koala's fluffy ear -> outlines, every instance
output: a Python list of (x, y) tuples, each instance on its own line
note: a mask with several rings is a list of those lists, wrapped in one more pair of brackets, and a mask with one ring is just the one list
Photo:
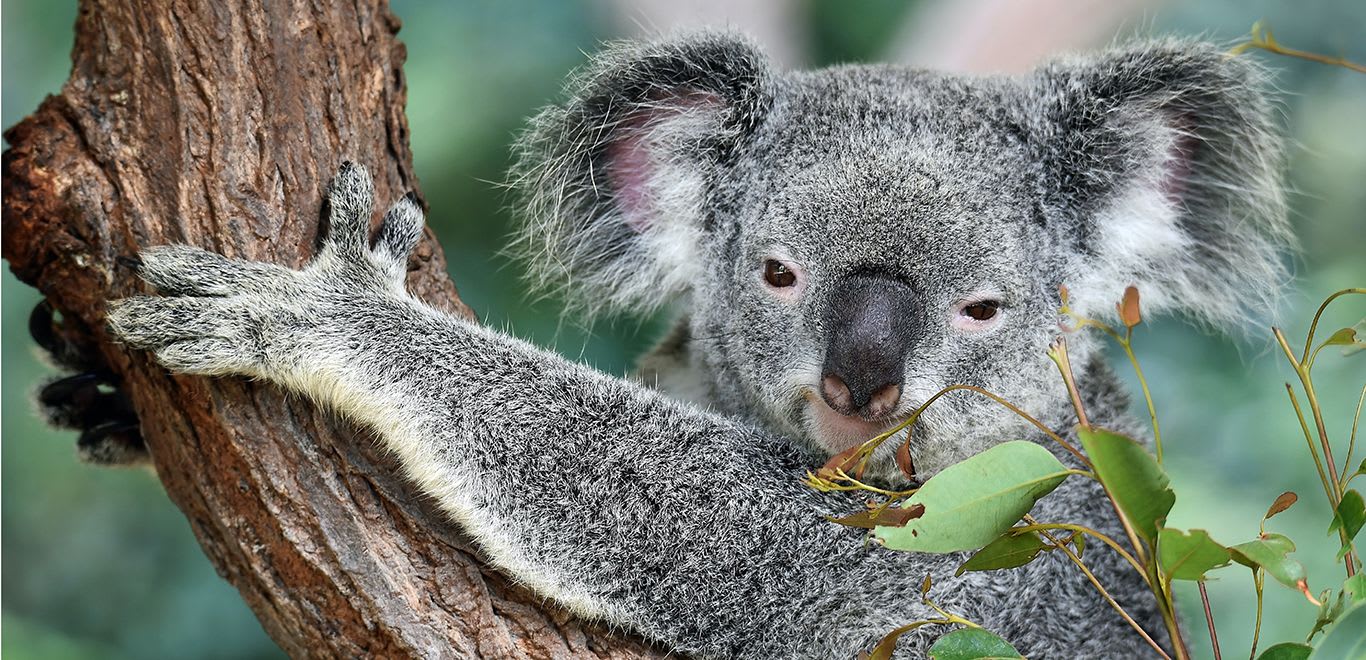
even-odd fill
[(1127, 285), (1139, 286), (1147, 309), (1180, 309), (1210, 323), (1226, 326), (1274, 309), (1277, 292), (1289, 279), (1283, 261), (1292, 243), (1280, 181), (1281, 139), (1273, 121), (1268, 72), (1249, 56), (1234, 57), (1210, 44), (1171, 40), (1121, 47), (1100, 54), (1056, 61), (1035, 71), (1025, 113), (1044, 173), (1045, 222), (1070, 249), (1064, 280), (1071, 290), (1075, 308), (1085, 315), (1102, 316), (1111, 311)]
[(757, 128), (771, 102), (768, 61), (748, 40), (728, 34), (700, 33), (653, 43), (624, 43), (609, 47), (566, 84), (568, 102), (542, 110), (516, 145), (518, 162), (513, 172), (522, 223), (518, 246), (534, 284), (560, 289), (572, 303), (592, 312), (616, 309), (650, 310), (687, 288), (700, 271), (699, 244), (709, 225), (715, 182), (733, 153)]

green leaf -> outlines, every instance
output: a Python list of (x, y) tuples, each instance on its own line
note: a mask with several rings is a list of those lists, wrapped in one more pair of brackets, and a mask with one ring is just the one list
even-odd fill
[(1175, 496), (1169, 485), (1169, 478), (1153, 456), (1139, 443), (1125, 436), (1103, 429), (1078, 427), (1078, 434), (1097, 473), (1138, 535), (1153, 548), (1159, 530), (1174, 504)]
[(1258, 660), (1304, 660), (1309, 657), (1313, 649), (1308, 644), (1286, 642), (1276, 644), (1266, 649), (1262, 654), (1258, 656)]
[(995, 634), (980, 628), (964, 628), (952, 632), (943, 636), (928, 649), (928, 656), (933, 660), (980, 660), (990, 658), (1008, 658), (1019, 659), (1024, 658), (1013, 646)]
[(971, 571), (981, 571), (1011, 568), (1025, 565), (1034, 560), (1041, 551), (1047, 550), (1051, 547), (1043, 542), (1037, 533), (1016, 534), (1009, 531), (977, 552), (958, 568), (956, 575)]
[(1245, 566), (1252, 568), (1260, 567), (1282, 584), (1295, 589), (1303, 591), (1306, 574), (1302, 565), (1297, 561), (1287, 556), (1295, 550), (1295, 545), (1289, 538), (1279, 534), (1269, 534), (1261, 538), (1245, 543), (1229, 547), (1233, 560)]
[(1207, 571), (1227, 565), (1231, 559), (1229, 550), (1213, 540), (1205, 530), (1192, 530), (1188, 533), (1172, 528), (1164, 528), (1160, 531), (1158, 544), (1160, 564), (1165, 575), (1171, 579), (1180, 580), (1203, 580)]
[(1357, 603), (1340, 617), (1319, 641), (1309, 658), (1311, 660), (1335, 660), (1349, 658), (1366, 658), (1366, 603)]
[(1340, 345), (1349, 346), (1355, 343), (1356, 335), (1356, 329), (1349, 327), (1339, 329), (1331, 335), (1329, 339), (1324, 342), (1323, 346), (1336, 345)]
[(878, 527), (873, 534), (888, 547), (899, 550), (946, 553), (980, 548), (990, 543), (1021, 519), (1033, 506), (1036, 501), (1057, 487), (1067, 476), (1066, 468), (1045, 448), (1032, 442), (1013, 441), (998, 445), (947, 468), (929, 479), (903, 505), (908, 508), (923, 504), (924, 514), (902, 527)]
[(1345, 493), (1336, 510), (1328, 531), (1329, 535), (1342, 529), (1345, 534), (1345, 540), (1336, 556), (1340, 561), (1352, 547), (1352, 542), (1366, 522), (1366, 503), (1359, 492), (1355, 490), (1350, 490)]
[(1359, 602), (1366, 601), (1366, 573), (1358, 573), (1358, 574), (1344, 581), (1342, 589), (1352, 602)]

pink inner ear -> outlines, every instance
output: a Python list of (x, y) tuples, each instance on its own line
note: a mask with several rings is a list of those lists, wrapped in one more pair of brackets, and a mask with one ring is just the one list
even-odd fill
[(643, 130), (629, 125), (625, 130), (625, 136), (614, 140), (607, 148), (607, 173), (615, 198), (628, 227), (638, 233), (643, 232), (652, 222), (653, 213), (649, 207), (649, 186), (652, 168)]
[(637, 233), (643, 232), (653, 224), (663, 209), (655, 208), (651, 187), (659, 173), (651, 153), (650, 133), (668, 121), (692, 110), (714, 108), (718, 109), (725, 103), (718, 94), (691, 90), (653, 97), (642, 108), (622, 121), (614, 131), (618, 136), (611, 141), (606, 150), (606, 170), (608, 181), (627, 226)]

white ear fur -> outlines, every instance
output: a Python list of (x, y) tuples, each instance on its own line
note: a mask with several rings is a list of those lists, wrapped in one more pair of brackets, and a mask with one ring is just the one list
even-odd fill
[(1183, 259), (1192, 259), (1192, 237), (1180, 226), (1183, 209), (1177, 192), (1186, 186), (1180, 179), (1189, 172), (1189, 163), (1179, 146), (1180, 135), (1163, 122), (1151, 121), (1143, 128), (1158, 137), (1153, 149), (1157, 156), (1153, 167), (1143, 169), (1146, 174), (1133, 182), (1093, 218), (1093, 241), (1090, 253), (1075, 265), (1069, 285), (1072, 310), (1085, 317), (1108, 318), (1115, 314), (1115, 306), (1128, 286), (1137, 286), (1142, 294), (1145, 309), (1151, 312), (1164, 311), (1194, 293), (1184, 280)]
[(1294, 247), (1280, 177), (1281, 135), (1275, 123), (1269, 72), (1248, 56), (1231, 57), (1216, 45), (1182, 40), (1161, 40), (1124, 45), (1098, 55), (1064, 58), (1039, 70), (1046, 119), (1044, 123), (1045, 167), (1052, 170), (1069, 221), (1058, 225), (1060, 242), (1079, 241), (1065, 247), (1066, 277), (1074, 311), (1097, 318), (1112, 317), (1126, 286), (1138, 286), (1147, 311), (1178, 310), (1199, 321), (1226, 328), (1247, 327), (1274, 317), (1281, 292), (1289, 279), (1284, 254)]
[[(620, 262), (603, 274), (619, 281), (604, 305), (644, 304), (649, 309), (664, 303), (671, 292), (687, 289), (700, 272), (699, 253), (706, 213), (708, 166), (698, 144), (699, 136), (710, 136), (722, 131), (721, 114), (725, 109), (720, 97), (709, 94), (691, 94), (653, 104), (629, 121), (631, 125), (607, 150), (610, 193), (615, 199), (616, 220), (637, 233), (648, 262)], [(635, 272), (611, 272), (628, 268)]]

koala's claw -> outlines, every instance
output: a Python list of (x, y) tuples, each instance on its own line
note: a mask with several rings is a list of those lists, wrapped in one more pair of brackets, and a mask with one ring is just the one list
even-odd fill
[(60, 367), (79, 372), (51, 380), (37, 390), (35, 398), (39, 413), (49, 424), (57, 428), (81, 431), (77, 444), (79, 455), (87, 462), (105, 465), (128, 465), (145, 463), (149, 457), (139, 430), (138, 419), (130, 401), (118, 387), (118, 378), (102, 364), (97, 354), (89, 354), (67, 340), (57, 330), (54, 307), (45, 299), (35, 307), (29, 318), (29, 330), (35, 341)]
[(107, 320), (111, 333), (133, 347), (152, 351), (159, 362), (173, 371), (205, 375), (278, 375), (304, 356), (320, 349), (326, 333), (337, 331), (346, 314), (385, 296), (402, 295), (408, 255), (422, 235), (423, 213), (412, 196), (402, 198), (389, 209), (372, 248), (368, 235), (373, 204), (373, 183), (365, 168), (348, 162), (342, 165), (328, 190), (327, 228), (317, 256), (299, 272), (277, 265), (234, 259), (186, 245), (157, 246), (142, 251), (137, 273), (163, 294), (110, 301)]

